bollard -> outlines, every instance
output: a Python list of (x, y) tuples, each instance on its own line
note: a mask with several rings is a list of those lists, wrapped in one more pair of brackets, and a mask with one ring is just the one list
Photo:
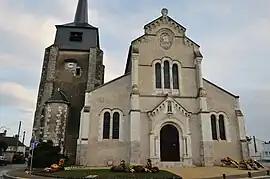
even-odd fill
[(226, 174), (223, 174), (223, 179), (226, 179)]
[(252, 178), (252, 176), (251, 172), (248, 172), (248, 178)]
[(266, 175), (270, 175), (270, 171), (268, 169), (266, 172)]

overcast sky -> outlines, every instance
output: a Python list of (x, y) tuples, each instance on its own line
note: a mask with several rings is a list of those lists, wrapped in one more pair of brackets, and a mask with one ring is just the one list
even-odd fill
[[(270, 10), (270, 0), (264, 0), (226, 0), (221, 1), (211, 0), (171, 0), (167, 1), (161, 0), (89, 0), (89, 16), (90, 24), (99, 27), (100, 33), (101, 48), (104, 49), (106, 70), (105, 79), (107, 81), (123, 74), (128, 47), (131, 41), (143, 34), (143, 25), (160, 16), (160, 10), (165, 6), (169, 11), (169, 16), (187, 28), (187, 36), (200, 45), (204, 56), (203, 63), (203, 73), (204, 77), (240, 97), (241, 106), (244, 114), (249, 135), (254, 135), (263, 140), (270, 140), (270, 116), (269, 112), (270, 102)], [(49, 46), (54, 42), (55, 24), (61, 24), (73, 21), (77, 0), (0, 0), (0, 122), (0, 126), (8, 127), (8, 134), (12, 135), (16, 133), (20, 119), (22, 123), (22, 131), (26, 130), (27, 142), (30, 138), (35, 105), (45, 47)]]

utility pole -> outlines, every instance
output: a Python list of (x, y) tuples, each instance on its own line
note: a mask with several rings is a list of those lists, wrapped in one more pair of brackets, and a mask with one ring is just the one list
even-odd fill
[(21, 127), (21, 122), (20, 120), (19, 125), (17, 137), (16, 149), (16, 153), (18, 150), (19, 139)]
[(24, 145), (25, 140), (25, 136), (26, 132), (24, 130), (23, 134), (23, 138), (22, 142)]

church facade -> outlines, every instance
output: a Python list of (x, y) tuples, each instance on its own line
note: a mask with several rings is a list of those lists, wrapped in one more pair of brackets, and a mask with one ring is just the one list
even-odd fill
[(92, 89), (86, 89), (85, 100), (81, 113), (79, 133), (78, 137), (76, 158), (77, 164), (88, 166), (108, 166), (119, 163), (123, 159), (131, 163), (144, 164), (149, 157), (154, 164), (161, 167), (208, 166), (219, 164), (221, 158), (230, 157), (239, 160), (247, 157), (248, 153), (247, 148), (244, 118), (239, 105), (239, 97), (232, 94), (203, 78), (201, 65), (203, 58), (198, 45), (186, 36), (186, 28), (168, 16), (168, 9), (162, 9), (162, 15), (144, 26), (144, 34), (131, 42), (124, 75)]

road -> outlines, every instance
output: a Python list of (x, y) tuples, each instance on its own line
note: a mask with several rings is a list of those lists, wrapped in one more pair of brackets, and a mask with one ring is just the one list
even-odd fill
[(2, 178), (2, 174), (3, 175), (11, 170), (23, 168), (26, 166), (24, 165), (9, 165), (5, 166), (0, 166), (0, 178)]

